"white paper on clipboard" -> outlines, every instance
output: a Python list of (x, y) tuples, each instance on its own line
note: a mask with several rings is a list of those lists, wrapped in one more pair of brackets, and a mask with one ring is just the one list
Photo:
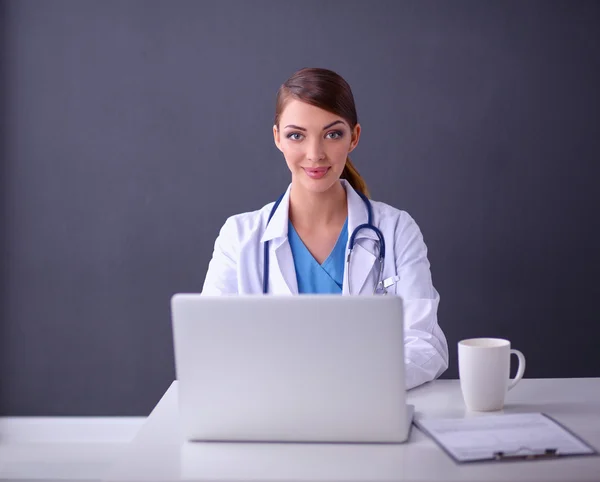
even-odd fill
[(596, 450), (546, 415), (541, 413), (485, 415), (479, 417), (434, 419), (415, 418), (415, 425), (433, 438), (449, 455), (459, 462), (468, 462), (484, 460), (499, 460), (515, 458), (533, 459), (569, 455), (589, 455), (596, 454)]

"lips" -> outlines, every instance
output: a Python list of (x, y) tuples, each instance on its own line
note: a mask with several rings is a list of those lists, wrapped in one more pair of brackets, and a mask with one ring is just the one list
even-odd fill
[(321, 167), (317, 168), (303, 168), (306, 173), (310, 178), (315, 179), (319, 179), (325, 176), (329, 170), (331, 168), (327, 167)]

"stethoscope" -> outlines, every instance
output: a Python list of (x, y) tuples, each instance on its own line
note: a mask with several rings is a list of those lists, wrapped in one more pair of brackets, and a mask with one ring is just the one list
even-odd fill
[[(385, 240), (382, 233), (372, 222), (372, 205), (365, 195), (357, 191), (357, 192), (364, 202), (368, 212), (368, 218), (367, 223), (357, 226), (351, 234), (348, 245), (348, 253), (346, 261), (346, 265), (348, 284), (348, 292), (352, 293), (351, 287), (350, 264), (357, 234), (363, 229), (367, 229), (373, 231), (377, 237), (379, 242), (378, 256), (379, 264), (379, 272), (373, 289), (373, 293), (387, 294), (387, 288), (398, 281), (400, 277), (396, 276), (383, 281), (383, 272), (385, 256)], [(268, 294), (269, 260), (269, 241), (264, 241), (264, 257), (263, 280), (263, 294)], [(285, 193), (278, 198), (273, 207), (268, 218), (267, 226), (277, 209), (285, 194)]]

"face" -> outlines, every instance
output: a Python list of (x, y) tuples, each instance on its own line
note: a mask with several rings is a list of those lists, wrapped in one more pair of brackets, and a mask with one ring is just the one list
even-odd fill
[(344, 168), (347, 156), (357, 146), (360, 135), (360, 125), (356, 125), (354, 129), (340, 116), (292, 98), (287, 104), (280, 117), (279, 126), (273, 126), (275, 144), (284, 156), (287, 164), (292, 174), (292, 185), (314, 192), (324, 192), (330, 189), (339, 179)]

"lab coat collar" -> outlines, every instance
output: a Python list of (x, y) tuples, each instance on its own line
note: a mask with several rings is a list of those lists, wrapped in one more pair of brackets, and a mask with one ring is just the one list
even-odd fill
[[(345, 188), (347, 194), (348, 216), (348, 232), (350, 237), (357, 227), (368, 222), (368, 210), (364, 201), (346, 180), (342, 179), (341, 181)], [(369, 239), (378, 240), (377, 235), (370, 229), (361, 229), (356, 235), (355, 239), (367, 238)], [(375, 219), (373, 219), (373, 223), (375, 223)]]
[[(261, 238), (261, 244), (267, 241), (271, 242), (270, 251), (269, 276), (270, 284), (272, 292), (280, 294), (298, 294), (298, 288), (294, 262), (291, 247), (288, 241), (289, 209), (289, 199), (291, 188), (291, 183), (283, 196), (280, 203), (267, 226)], [(271, 213), (272, 208), (271, 206), (267, 214)]]
[[(287, 237), (288, 233), (289, 207), (289, 200), (291, 189), (291, 183), (287, 189), (278, 207), (266, 228), (261, 239), (261, 243), (268, 241), (276, 240), (280, 241), (277, 245), (281, 244)], [(270, 214), (272, 208), (270, 208), (269, 213)]]
[[(365, 289), (370, 292), (366, 287), (366, 282), (373, 269), (377, 259), (375, 255), (363, 246), (364, 243), (355, 242), (352, 257), (352, 261), (350, 265), (346, 265), (344, 272), (343, 287), (343, 294), (356, 294), (363, 293)], [(358, 226), (368, 223), (368, 210), (366, 204), (359, 194), (353, 189), (347, 181), (342, 180), (347, 193), (348, 215), (348, 231), (349, 235), (348, 244), (350, 238)], [(368, 239), (378, 241), (378, 237), (372, 229), (360, 229), (355, 236), (355, 241), (362, 239)], [(353, 293), (350, 293), (348, 282), (350, 275), (352, 278), (352, 287)], [(372, 224), (377, 223), (374, 214)], [(372, 249), (373, 242), (369, 248)]]

